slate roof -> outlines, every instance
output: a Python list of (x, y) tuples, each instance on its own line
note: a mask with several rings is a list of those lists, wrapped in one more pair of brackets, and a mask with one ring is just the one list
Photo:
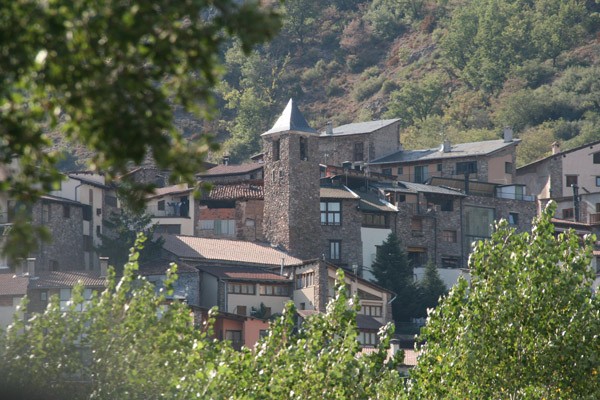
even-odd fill
[(162, 248), (183, 259), (210, 260), (279, 266), (284, 258), (284, 265), (293, 265), (302, 264), (301, 260), (269, 246), (251, 242), (221, 239), (202, 238), (198, 237), (178, 235), (162, 235), (165, 241)]
[(21, 276), (15, 275), (13, 272), (7, 271), (0, 273), (0, 296), (23, 296), (27, 294), (28, 281), (29, 281), (28, 277)]
[(449, 152), (440, 151), (440, 147), (420, 150), (401, 150), (396, 152), (374, 160), (368, 164), (408, 163), (412, 162), (437, 160), (488, 155), (495, 152), (511, 146), (517, 145), (520, 141), (518, 138), (506, 143), (502, 138), (498, 140), (494, 140), (453, 144)]
[(403, 181), (398, 181), (397, 186), (380, 186), (383, 190), (389, 191), (407, 193), (426, 193), (446, 195), (465, 197), (466, 195), (457, 190), (452, 189), (439, 186), (416, 183), (409, 182)]
[(153, 194), (146, 197), (149, 198), (154, 198), (169, 195), (183, 194), (191, 192), (194, 188), (188, 188), (187, 184), (177, 184), (179, 185), (174, 185), (155, 189)]
[(225, 280), (265, 281), (292, 282), (289, 278), (282, 276), (270, 271), (256, 267), (238, 267), (216, 266), (199, 266), (198, 269)]
[(332, 129), (333, 133), (331, 134), (327, 134), (326, 131), (320, 133), (320, 137), (351, 135), (369, 133), (373, 132), (384, 127), (401, 120), (397, 118), (395, 119), (379, 120), (373, 121), (354, 123), (343, 125)]
[[(153, 259), (140, 263), (138, 273), (143, 276), (154, 275), (165, 275), (167, 271), (170, 267), (170, 263), (173, 261), (157, 258), (159, 259)], [(177, 261), (177, 273), (197, 273), (197, 269), (184, 262)]]
[(233, 165), (229, 165), (221, 164), (214, 167), (208, 170), (198, 174), (195, 176), (202, 177), (227, 176), (230, 175), (240, 175), (252, 172), (263, 168), (264, 164), (256, 163), (244, 163), (246, 164)]
[(268, 135), (281, 132), (293, 131), (313, 134), (318, 135), (317, 131), (310, 127), (308, 123), (292, 99), (290, 99), (287, 105), (282, 113), (271, 129), (261, 135), (262, 136)]
[(97, 181), (90, 179), (82, 178), (81, 176), (74, 174), (68, 174), (69, 177), (75, 180), (77, 180), (87, 185), (96, 187), (104, 189), (110, 189), (110, 186), (107, 185)]
[(368, 192), (359, 192), (360, 200), (360, 209), (363, 211), (389, 212), (396, 212), (396, 209), (390, 205), (383, 202), (376, 193)]
[(354, 193), (350, 190), (344, 186), (337, 187), (320, 187), (320, 198), (325, 199), (357, 199), (360, 197)]
[(65, 198), (57, 196), (47, 194), (41, 196), (41, 199), (45, 201), (49, 201), (77, 206), (83, 207), (82, 206), (84, 205), (82, 203)]
[(99, 272), (95, 271), (45, 271), (36, 273), (35, 277), (30, 278), (29, 289), (67, 288), (72, 287), (79, 282), (86, 287), (105, 287), (106, 278), (99, 276)]
[(243, 182), (214, 184), (213, 183), (211, 190), (207, 193), (203, 193), (200, 200), (223, 200), (252, 199), (259, 200), (264, 199), (264, 186), (262, 181), (247, 181)]
[(383, 326), (382, 324), (371, 316), (361, 314), (357, 314), (356, 316), (356, 320), (358, 329), (363, 330), (379, 330), (380, 327)]

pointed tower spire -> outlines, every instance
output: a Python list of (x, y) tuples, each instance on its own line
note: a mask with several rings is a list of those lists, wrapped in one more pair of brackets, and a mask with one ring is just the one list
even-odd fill
[(318, 132), (314, 129), (310, 127), (308, 123), (296, 105), (292, 98), (290, 98), (289, 102), (271, 129), (261, 135), (261, 136), (265, 136), (277, 133), (291, 131), (307, 133), (313, 134), (318, 136)]

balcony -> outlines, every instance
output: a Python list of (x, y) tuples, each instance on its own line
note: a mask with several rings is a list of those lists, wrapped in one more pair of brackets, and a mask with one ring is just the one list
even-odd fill
[(156, 205), (148, 205), (146, 208), (146, 212), (152, 216), (156, 218), (189, 218), (189, 210), (185, 209), (178, 205), (165, 205), (164, 207), (160, 207)]
[(588, 223), (594, 225), (600, 224), (600, 213), (592, 213), (588, 215)]

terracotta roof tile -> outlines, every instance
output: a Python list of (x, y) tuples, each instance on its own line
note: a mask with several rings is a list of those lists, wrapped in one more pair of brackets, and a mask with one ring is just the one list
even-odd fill
[(416, 351), (412, 349), (403, 349), (404, 353), (404, 359), (403, 364), (407, 366), (416, 366), (417, 364), (417, 360), (419, 353)]
[(264, 187), (262, 181), (250, 181), (248, 182), (244, 182), (213, 184), (212, 188), (208, 194), (202, 194), (201, 200), (220, 200), (255, 199), (259, 200), (264, 199)]
[(279, 266), (284, 258), (284, 265), (294, 265), (301, 264), (302, 260), (298, 259), (272, 247), (251, 242), (221, 239), (214, 239), (189, 236), (175, 235), (166, 235), (161, 235), (165, 240), (162, 248), (181, 258), (187, 259), (208, 260), (217, 260), (233, 262)]
[(229, 267), (207, 266), (200, 266), (199, 269), (216, 276), (222, 279), (237, 280), (269, 281), (273, 281), (292, 282), (289, 278), (261, 268), (253, 267)]
[(29, 281), (28, 277), (18, 276), (11, 272), (6, 271), (8, 272), (0, 273), (0, 296), (23, 296), (27, 293), (28, 281)]
[(79, 282), (86, 287), (104, 287), (106, 282), (105, 277), (100, 277), (98, 271), (45, 271), (39, 273), (34, 277), (30, 279), (29, 289), (35, 289), (58, 288), (71, 288)]

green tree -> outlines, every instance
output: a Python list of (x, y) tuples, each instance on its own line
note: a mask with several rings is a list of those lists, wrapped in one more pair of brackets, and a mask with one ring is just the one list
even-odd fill
[(594, 275), (590, 266), (593, 237), (584, 238), (585, 249), (581, 247), (581, 238), (573, 231), (556, 235), (551, 220), (557, 207), (551, 203), (535, 221), (532, 233), (517, 234), (505, 221), (500, 222), (490, 240), (477, 243), (470, 258), (471, 284), (462, 279), (432, 313), (419, 339), (421, 353), (418, 364), (411, 374), (409, 396), (413, 398), (443, 399), (454, 398), (594, 399), (600, 396), (599, 364), (600, 348), (600, 301), (592, 289)]
[[(173, 105), (208, 118), (215, 106), (211, 90), (222, 74), (218, 56), (221, 46), (232, 37), (239, 38), (243, 50), (248, 53), (252, 46), (273, 36), (280, 26), (275, 10), (262, 7), (255, 1), (238, 2), (233, 0), (173, 2), (164, 0), (142, 1), (106, 0), (87, 0), (79, 1), (53, 0), (49, 2), (0, 0), (0, 141), (0, 162), (7, 164), (16, 158), (21, 163), (21, 172), (0, 183), (0, 189), (14, 199), (30, 203), (59, 184), (61, 178), (56, 169), (57, 153), (49, 150), (48, 130), (60, 130), (68, 143), (82, 145), (94, 154), (90, 168), (102, 170), (109, 177), (123, 174), (131, 164), (139, 164), (148, 156), (152, 156), (160, 168), (173, 170), (173, 174), (192, 183), (208, 150), (215, 147), (206, 135), (191, 144), (173, 126)], [(31, 239), (19, 246), (4, 246), (13, 257), (26, 256)], [(35, 237), (32, 227), (21, 224), (11, 231), (17, 237)], [(128, 193), (139, 205), (149, 187), (138, 186)]]
[(159, 256), (164, 240), (160, 238), (153, 239), (156, 224), (152, 224), (152, 216), (144, 211), (137, 211), (127, 207), (123, 207), (118, 212), (111, 215), (104, 221), (107, 229), (106, 233), (99, 235), (103, 243), (96, 249), (101, 256), (108, 257), (110, 264), (117, 267), (117, 274), (121, 275), (123, 271), (121, 267), (127, 263), (131, 249), (135, 244), (138, 233), (142, 233), (148, 239), (140, 250), (139, 255), (141, 261), (150, 259)]
[[(86, 302), (83, 297), (83, 287), (75, 288), (72, 304), (62, 311), (57, 295), (52, 297), (45, 313), (31, 316), (26, 322), (17, 318), (5, 336), (0, 334), (0, 382), (3, 396), (12, 398), (77, 399), (161, 399), (222, 398), (301, 399), (321, 397), (332, 399), (388, 399), (403, 398), (403, 386), (393, 360), (385, 362), (393, 327), (390, 323), (380, 331), (380, 343), (373, 353), (358, 357), (356, 318), (358, 301), (347, 297), (342, 272), (338, 275), (336, 297), (328, 305), (326, 313), (308, 317), (299, 329), (295, 319), (296, 311), (290, 301), (282, 315), (272, 322), (268, 337), (262, 339), (255, 350), (234, 351), (229, 343), (213, 339), (213, 317), (201, 327), (196, 326), (186, 305), (177, 301), (166, 305), (164, 294), (156, 293), (153, 284), (136, 276), (138, 254), (133, 251), (118, 284), (113, 270), (109, 275), (107, 289)], [(173, 269), (168, 275), (167, 288), (178, 278)]]
[(386, 240), (377, 248), (376, 257), (371, 267), (374, 276), (378, 284), (391, 291), (396, 294), (396, 298), (392, 304), (393, 317), (397, 321), (409, 321), (413, 314), (413, 309), (416, 293), (416, 287), (414, 283), (414, 278), (413, 269), (400, 245), (400, 242), (396, 234), (392, 232), (388, 236)]
[(399, 90), (392, 93), (388, 112), (385, 114), (390, 117), (402, 118), (404, 125), (411, 125), (419, 121), (424, 121), (428, 116), (441, 114), (442, 108), (445, 102), (447, 95), (445, 80), (442, 74), (438, 73), (432, 73), (419, 81), (413, 82), (408, 82)]
[(431, 260), (427, 263), (424, 276), (418, 284), (419, 295), (418, 300), (418, 308), (416, 311), (416, 316), (425, 317), (427, 316), (427, 310), (435, 308), (438, 304), (439, 299), (447, 293), (447, 289), (439, 274), (438, 270), (434, 262)]

